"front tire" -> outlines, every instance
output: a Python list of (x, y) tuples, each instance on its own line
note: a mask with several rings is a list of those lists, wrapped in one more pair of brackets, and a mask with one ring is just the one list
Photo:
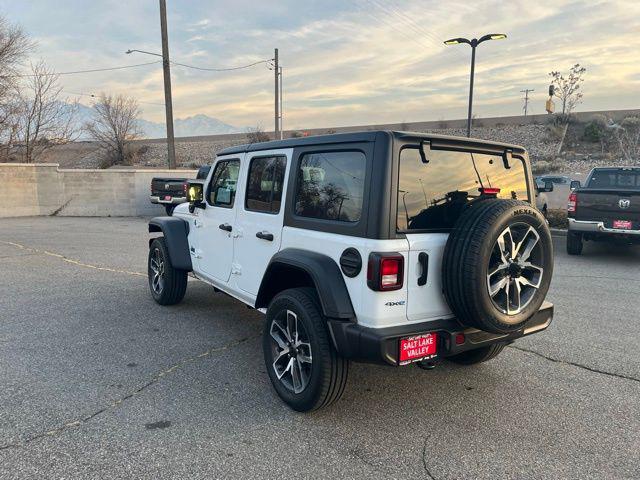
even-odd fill
[(569, 231), (567, 234), (566, 245), (566, 250), (569, 255), (581, 255), (583, 248), (583, 239), (581, 234)]
[(447, 360), (463, 365), (471, 365), (484, 362), (493, 359), (505, 348), (506, 344), (504, 343), (497, 343), (491, 345), (467, 351), (447, 358)]
[(164, 238), (161, 237), (153, 240), (150, 246), (148, 261), (148, 279), (150, 291), (153, 298), (159, 305), (173, 305), (182, 301), (186, 292), (187, 282), (187, 271), (174, 268), (171, 264), (168, 252)]
[(272, 300), (268, 308), (263, 333), (263, 346), (265, 365), (272, 384), (280, 398), (294, 410), (302, 412), (316, 410), (327, 406), (338, 400), (343, 394), (347, 379), (349, 362), (340, 356), (333, 346), (329, 337), (326, 320), (323, 316), (314, 290), (306, 288), (284, 290)]

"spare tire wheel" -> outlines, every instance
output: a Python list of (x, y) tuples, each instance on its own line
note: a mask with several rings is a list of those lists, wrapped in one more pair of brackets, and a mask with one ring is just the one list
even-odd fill
[(449, 236), (445, 249), (443, 261), (443, 288), (445, 297), (454, 314), (462, 324), (493, 333), (507, 333), (520, 329), (540, 308), (548, 291), (553, 269), (553, 250), (550, 232), (543, 215), (528, 203), (514, 200), (486, 199), (469, 205), (459, 218)]

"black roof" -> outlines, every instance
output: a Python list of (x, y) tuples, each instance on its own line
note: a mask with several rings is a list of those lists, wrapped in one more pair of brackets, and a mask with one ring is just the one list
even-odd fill
[(424, 139), (429, 139), (452, 140), (470, 144), (477, 147), (486, 146), (509, 148), (523, 153), (526, 150), (521, 146), (472, 138), (425, 133), (377, 130), (375, 131), (368, 131), (320, 135), (279, 140), (234, 146), (224, 149), (217, 153), (218, 156), (248, 152), (267, 150), (299, 147), (306, 146), (340, 143), (374, 142), (379, 134), (405, 139), (409, 138)]

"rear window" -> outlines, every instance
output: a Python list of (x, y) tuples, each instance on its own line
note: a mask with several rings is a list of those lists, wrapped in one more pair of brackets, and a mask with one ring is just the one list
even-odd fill
[(297, 216), (344, 222), (356, 222), (360, 220), (362, 210), (366, 162), (365, 154), (359, 151), (333, 152), (318, 152), (306, 154), (302, 156), (297, 176), (297, 190), (295, 200), (295, 212)]
[(636, 189), (640, 190), (640, 172), (635, 171), (613, 170), (595, 170), (592, 175), (589, 182), (588, 187), (591, 188)]
[(498, 155), (436, 150), (426, 150), (428, 163), (423, 163), (418, 148), (403, 148), (400, 153), (399, 184), (397, 206), (397, 231), (430, 230), (451, 229), (467, 203), (480, 196), (480, 187), (501, 188), (497, 198), (529, 201), (526, 177), (523, 160), (515, 157), (510, 160), (510, 169), (505, 168), (503, 158)]

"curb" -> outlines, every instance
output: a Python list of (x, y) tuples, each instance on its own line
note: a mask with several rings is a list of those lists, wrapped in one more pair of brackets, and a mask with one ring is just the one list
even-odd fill
[(563, 229), (554, 228), (550, 228), (552, 236), (561, 237), (566, 237), (567, 235), (567, 230)]

